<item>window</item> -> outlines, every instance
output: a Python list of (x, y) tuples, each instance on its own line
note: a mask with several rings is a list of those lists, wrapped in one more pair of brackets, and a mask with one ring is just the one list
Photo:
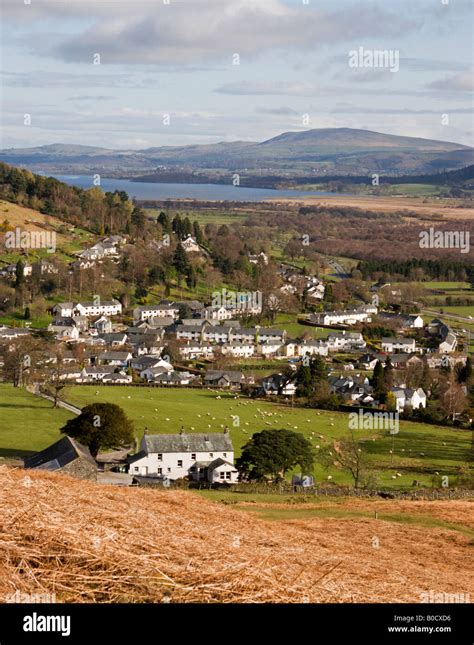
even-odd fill
[(161, 475), (162, 473), (162, 468), (158, 468), (157, 471), (158, 475)]
[(163, 456), (160, 452), (158, 455), (158, 461), (162, 461)]
[(223, 480), (224, 480), (225, 476), (225, 474), (226, 473), (222, 472), (220, 474), (220, 479)]
[(167, 469), (168, 474), (169, 473), (171, 472), (171, 468), (169, 466)]
[(227, 472), (225, 473), (226, 477), (227, 480), (231, 480), (231, 472)]
[(197, 470), (196, 469), (194, 466), (190, 468), (190, 472), (193, 473)]
[(192, 453), (191, 455), (191, 459), (194, 460), (196, 460), (196, 453)]
[(225, 451), (223, 454), (224, 457), (227, 457), (227, 453)]
[(139, 467), (136, 467), (134, 468), (135, 472), (139, 472)]
[(183, 464), (183, 461), (182, 460), (178, 460), (177, 462), (177, 466), (180, 468), (182, 468)]
[(209, 453), (209, 456), (212, 457), (214, 456), (214, 453)]

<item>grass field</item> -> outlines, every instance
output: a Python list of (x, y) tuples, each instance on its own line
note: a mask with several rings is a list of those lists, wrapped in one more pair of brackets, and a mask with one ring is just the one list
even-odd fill
[(33, 395), (24, 390), (5, 384), (0, 384), (0, 458), (24, 456), (43, 449), (59, 438), (59, 430), (72, 415), (64, 409), (54, 409), (51, 403)]
[[(302, 432), (313, 444), (316, 455), (315, 476), (319, 482), (330, 475), (336, 483), (350, 483), (349, 475), (333, 467), (326, 471), (317, 462), (317, 451), (330, 446), (333, 440), (346, 436), (348, 429), (348, 414), (299, 408), (265, 401), (255, 401), (243, 398), (235, 399), (233, 394), (200, 390), (90, 386), (69, 387), (64, 394), (64, 399), (81, 407), (93, 402), (111, 402), (120, 405), (134, 422), (137, 436), (141, 437), (146, 426), (151, 433), (177, 433), (183, 426), (186, 432), (222, 432), (225, 426), (229, 427), (237, 456), (252, 433), (270, 428), (287, 428)], [(471, 432), (408, 422), (400, 422), (400, 434), (395, 437), (393, 465), (391, 461), (392, 437), (382, 431), (371, 434), (367, 430), (361, 434), (371, 467), (380, 472), (380, 485), (410, 486), (414, 478), (430, 486), (434, 472), (455, 478), (458, 469), (466, 464), (471, 443)], [(71, 414), (62, 409), (53, 409), (50, 403), (9, 385), (0, 384), (0, 456), (12, 457), (43, 449), (59, 437), (59, 430)], [(234, 426), (236, 416), (240, 425)], [(400, 472), (401, 477), (391, 478)]]
[[(215, 224), (219, 226), (224, 225), (229, 225), (235, 223), (242, 223), (247, 217), (249, 213), (232, 213), (217, 211), (203, 211), (198, 210), (189, 212), (183, 211), (178, 211), (181, 218), (189, 217), (192, 222), (197, 221), (200, 225), (202, 227), (209, 223)], [(146, 211), (147, 216), (158, 218), (160, 211), (159, 209), (147, 208)], [(171, 220), (175, 215), (175, 210), (170, 216)]]
[[(183, 425), (186, 432), (222, 432), (225, 426), (229, 427), (237, 456), (252, 433), (269, 428), (284, 428), (293, 429), (303, 433), (315, 447), (315, 452), (331, 444), (332, 440), (345, 436), (348, 430), (348, 414), (299, 408), (262, 401), (255, 401), (243, 398), (235, 399), (233, 394), (203, 390), (188, 390), (157, 388), (142, 388), (81, 386), (68, 389), (64, 398), (80, 407), (95, 401), (112, 402), (121, 405), (135, 424), (137, 435), (141, 436), (145, 427), (151, 432), (178, 432)], [(395, 454), (391, 465), (392, 437), (382, 432), (364, 436), (366, 449), (371, 465), (381, 472), (380, 481), (385, 485), (410, 486), (414, 478), (429, 485), (436, 470), (441, 475), (455, 476), (458, 468), (466, 464), (471, 443), (471, 432), (408, 422), (400, 422), (400, 432), (394, 440)], [(318, 480), (332, 476), (334, 482), (349, 483), (349, 477), (334, 467), (326, 471), (317, 463), (314, 474)], [(231, 415), (238, 416), (240, 424), (237, 428)], [(398, 471), (402, 476), (392, 480)]]
[(291, 494), (293, 495), (277, 494), (251, 493), (216, 490), (201, 490), (194, 493), (212, 501), (227, 505), (231, 504), (233, 509), (253, 513), (264, 520), (305, 520), (315, 518), (348, 519), (356, 519), (361, 521), (373, 519), (375, 510), (377, 510), (377, 520), (413, 525), (428, 528), (442, 528), (458, 532), (474, 539), (474, 529), (471, 522), (453, 521), (447, 518), (437, 517), (427, 513), (418, 513), (396, 512), (392, 509), (386, 513), (380, 505), (380, 498), (365, 498), (361, 500), (356, 500), (346, 497), (327, 497), (319, 495)]

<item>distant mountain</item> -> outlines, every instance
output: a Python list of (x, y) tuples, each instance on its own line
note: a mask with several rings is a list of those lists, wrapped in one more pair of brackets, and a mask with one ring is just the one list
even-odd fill
[(154, 147), (141, 150), (113, 150), (97, 147), (57, 144), (25, 149), (8, 149), (0, 151), (0, 160), (39, 171), (68, 174), (99, 172), (111, 176), (148, 174), (160, 167), (191, 171), (218, 173), (245, 171), (250, 174), (281, 174), (287, 177), (321, 173), (344, 175), (379, 173), (399, 175), (432, 173), (459, 169), (473, 163), (473, 148), (449, 142), (385, 134), (364, 130), (345, 128), (330, 128), (295, 132), (287, 132), (263, 142), (237, 142), (174, 147), (170, 146)]

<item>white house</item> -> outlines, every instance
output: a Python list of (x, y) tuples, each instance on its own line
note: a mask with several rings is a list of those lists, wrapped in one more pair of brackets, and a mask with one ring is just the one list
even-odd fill
[(79, 329), (74, 325), (58, 325), (53, 323), (48, 326), (48, 331), (54, 334), (56, 340), (79, 340)]
[(122, 313), (122, 304), (118, 301), (116, 299), (108, 301), (88, 302), (78, 303), (74, 306), (74, 315), (80, 315), (90, 317), (97, 317), (102, 315), (109, 316), (117, 315)]
[(220, 343), (224, 343), (228, 342), (232, 328), (225, 326), (214, 326), (212, 327), (204, 328), (202, 335), (203, 340), (207, 342)]
[(258, 264), (261, 262), (265, 265), (269, 264), (268, 263), (268, 257), (262, 250), (260, 253), (253, 255), (252, 254), (248, 256), (249, 262), (253, 264)]
[(57, 303), (52, 309), (53, 314), (54, 313), (56, 318), (72, 318), (74, 314), (74, 303), (70, 302), (65, 302), (61, 303)]
[(220, 321), (225, 320), (231, 320), (235, 313), (235, 311), (227, 307), (223, 306), (208, 306), (201, 310), (200, 314), (203, 319)]
[(257, 350), (262, 356), (267, 357), (274, 356), (279, 353), (279, 352), (284, 345), (281, 340), (267, 340), (260, 342), (257, 346)]
[(193, 360), (199, 358), (214, 358), (214, 346), (209, 343), (202, 342), (198, 341), (188, 341), (186, 344), (178, 346), (178, 350), (180, 355), (183, 359), (189, 360)]
[(208, 481), (214, 483), (236, 483), (238, 476), (238, 472), (234, 465), (234, 450), (230, 436), (227, 430), (222, 433), (199, 434), (197, 433), (187, 434), (183, 432), (179, 434), (159, 434), (155, 435), (145, 434), (142, 439), (139, 452), (128, 459), (129, 469), (129, 474), (141, 476), (164, 477), (175, 480), (187, 477), (196, 481)]
[(451, 353), (455, 351), (457, 346), (457, 339), (455, 334), (451, 331), (449, 331), (439, 345), (439, 353)]
[(421, 407), (425, 408), (426, 406), (427, 398), (425, 393), (422, 388), (415, 389), (393, 388), (390, 391), (395, 395), (397, 408), (396, 411), (401, 412), (408, 406), (413, 409), (417, 409)]
[(361, 333), (343, 331), (339, 333), (330, 333), (327, 339), (330, 351), (337, 351), (342, 350), (347, 351), (363, 349), (367, 346)]
[(79, 378), (78, 377), (77, 382), (86, 382), (103, 381), (104, 377), (110, 375), (114, 373), (114, 367), (98, 366), (92, 366), (83, 368)]
[(386, 337), (381, 339), (381, 346), (382, 352), (390, 353), (399, 352), (412, 353), (416, 351), (416, 343), (415, 339), (410, 338), (390, 337)]
[(341, 311), (328, 311), (317, 314), (313, 314), (310, 319), (312, 323), (317, 324), (329, 325), (339, 324), (352, 325), (361, 322), (371, 322), (372, 318), (372, 314), (377, 312), (377, 308), (370, 306), (363, 306), (358, 308)]
[(143, 321), (153, 317), (157, 317), (179, 319), (179, 309), (176, 305), (162, 304), (160, 305), (149, 305), (136, 307), (133, 311), (133, 317), (135, 321)]
[(329, 347), (327, 342), (320, 340), (308, 340), (300, 343), (297, 348), (297, 355), (302, 357), (308, 355), (312, 356), (315, 355), (328, 356)]
[(255, 352), (255, 345), (248, 343), (231, 342), (222, 345), (221, 350), (223, 355), (229, 355), (234, 357), (245, 358), (249, 358), (253, 356)]
[(181, 242), (182, 246), (186, 252), (198, 252), (202, 251), (200, 246), (197, 242), (192, 236), (188, 236), (186, 239)]

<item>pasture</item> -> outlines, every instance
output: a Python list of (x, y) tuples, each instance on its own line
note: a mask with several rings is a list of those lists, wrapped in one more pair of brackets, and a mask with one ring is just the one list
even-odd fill
[[(201, 389), (158, 388), (115, 386), (77, 386), (67, 390), (63, 398), (80, 407), (95, 401), (109, 402), (119, 404), (134, 422), (137, 436), (141, 437), (145, 428), (151, 433), (178, 433), (183, 426), (185, 432), (221, 432), (228, 426), (238, 457), (243, 446), (254, 432), (272, 428), (287, 428), (303, 433), (312, 443), (316, 456), (314, 474), (319, 481), (330, 476), (335, 483), (350, 483), (350, 476), (334, 467), (325, 470), (318, 462), (317, 453), (348, 434), (348, 414), (303, 408), (260, 400), (251, 400), (234, 394)], [(467, 463), (471, 442), (471, 432), (411, 422), (400, 422), (400, 432), (394, 439), (384, 430), (375, 432), (360, 431), (370, 467), (380, 472), (380, 484), (385, 485), (408, 486), (416, 479), (427, 485), (431, 485), (434, 472), (454, 478), (460, 468)]]
[[(334, 483), (351, 484), (349, 475), (333, 466), (326, 470), (318, 461), (318, 452), (330, 447), (334, 441), (348, 436), (348, 413), (309, 409), (261, 400), (256, 401), (228, 393), (199, 389), (158, 388), (115, 386), (73, 386), (66, 389), (62, 398), (80, 407), (95, 402), (107, 402), (119, 404), (134, 423), (137, 438), (141, 438), (146, 427), (150, 433), (177, 433), (183, 428), (185, 432), (221, 432), (228, 426), (237, 457), (252, 434), (267, 429), (287, 428), (303, 433), (314, 447), (315, 457), (314, 474), (318, 482), (331, 477)], [(401, 487), (410, 486), (415, 478), (425, 485), (432, 485), (435, 473), (449, 476), (454, 483), (460, 468), (467, 466), (471, 442), (471, 431), (401, 421), (399, 434), (394, 438), (385, 431), (359, 431), (370, 469), (378, 472), (379, 485)], [(63, 409), (54, 409), (51, 403), (8, 385), (0, 384), (0, 457), (18, 457), (45, 448), (60, 437), (59, 431), (71, 414)]]

